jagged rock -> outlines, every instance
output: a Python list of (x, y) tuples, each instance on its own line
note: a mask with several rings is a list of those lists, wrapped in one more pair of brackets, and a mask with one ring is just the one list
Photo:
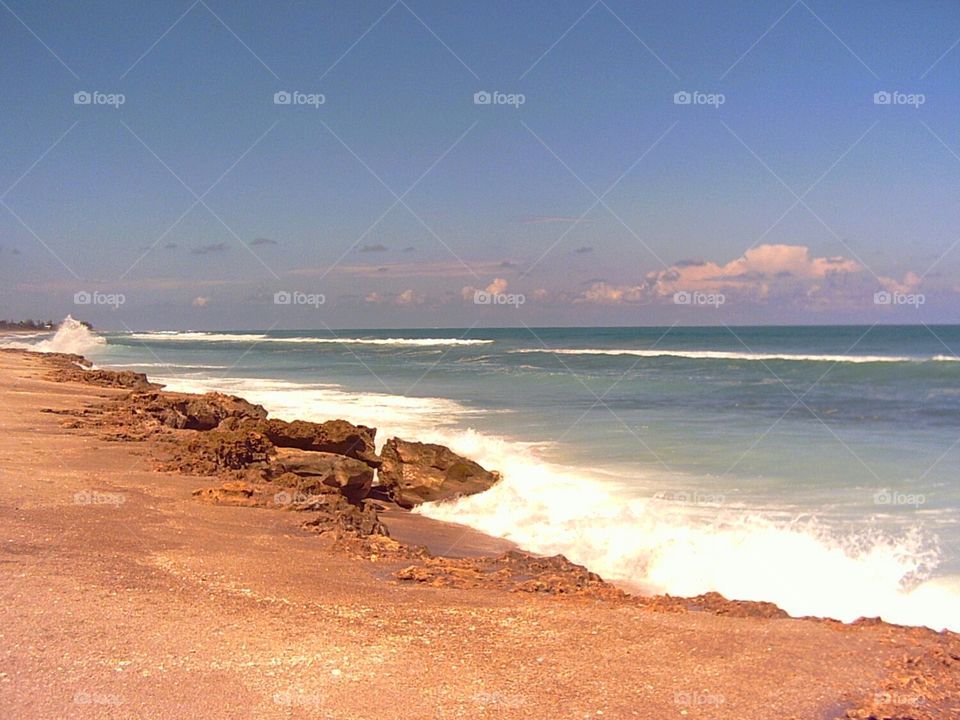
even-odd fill
[(236, 505), (240, 506), (251, 507), (264, 504), (263, 498), (259, 488), (249, 483), (241, 481), (224, 482), (220, 487), (198, 489), (193, 492), (194, 497), (218, 504)]
[(160, 389), (160, 385), (150, 382), (145, 374), (133, 372), (128, 370), (120, 371), (81, 368), (71, 363), (55, 369), (50, 375), (50, 379), (59, 382), (80, 382), (101, 387), (124, 388), (139, 390)]
[(255, 464), (268, 462), (274, 449), (269, 439), (258, 433), (221, 431), (217, 430), (197, 434), (184, 440), (175, 448), (173, 457), (165, 466), (166, 470), (198, 475), (212, 475), (227, 470), (244, 470)]
[(341, 419), (318, 423), (297, 420), (290, 422), (277, 419), (252, 421), (232, 419), (225, 420), (226, 429), (238, 429), (241, 425), (245, 428), (260, 432), (267, 436), (277, 447), (338, 454), (357, 459), (374, 468), (380, 467), (380, 459), (376, 456), (374, 442), (377, 429), (350, 423)]
[(708, 592), (694, 597), (679, 597), (668, 595), (660, 595), (643, 598), (643, 604), (653, 610), (664, 612), (698, 611), (733, 617), (775, 618), (785, 618), (790, 616), (776, 605), (770, 602), (754, 601), (729, 600), (717, 592)]
[(559, 555), (551, 557), (541, 557), (518, 551), (510, 551), (498, 557), (460, 558), (424, 557), (421, 564), (409, 566), (396, 572), (393, 576), (398, 580), (440, 587), (472, 588), (477, 587), (497, 587), (514, 592), (542, 593), (553, 595), (579, 595), (602, 599), (623, 601), (628, 597), (624, 592), (606, 582), (599, 576)]
[(364, 537), (377, 535), (382, 536), (389, 536), (388, 530), (380, 522), (375, 508), (365, 504), (358, 506), (349, 502), (345, 497), (339, 494), (325, 494), (317, 497), (305, 510), (318, 511), (318, 515), (304, 524), (305, 528), (323, 534), (343, 535)]
[(171, 428), (208, 431), (218, 427), (220, 423), (229, 418), (257, 420), (266, 418), (267, 412), (263, 407), (251, 403), (241, 398), (220, 393), (207, 393), (202, 395), (166, 392), (145, 392), (131, 394), (128, 402), (135, 413), (150, 416), (164, 426)]
[(382, 464), (378, 474), (381, 491), (400, 506), (409, 508), (424, 502), (436, 501), (486, 491), (500, 479), (499, 474), (485, 469), (477, 463), (461, 456), (442, 445), (413, 442), (391, 437), (385, 444), (381, 453)]
[[(365, 463), (347, 456), (332, 453), (282, 449), (278, 453), (270, 468), (273, 474), (288, 478), (282, 483), (299, 493), (311, 495), (334, 491), (341, 493), (350, 503), (359, 504), (370, 492), (374, 477), (374, 470)], [(289, 475), (295, 476), (298, 480), (295, 485), (290, 485)]]

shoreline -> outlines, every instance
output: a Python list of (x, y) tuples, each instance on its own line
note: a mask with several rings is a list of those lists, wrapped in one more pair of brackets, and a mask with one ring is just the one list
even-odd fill
[[(435, 519), (389, 502), (381, 504), (378, 515), (402, 544), (423, 547), (439, 558), (466, 558), (490, 556), (510, 551), (518, 551), (532, 557), (545, 557), (540, 554), (521, 547), (512, 541), (491, 535), (462, 524), (446, 520)], [(903, 625), (863, 616), (852, 622), (846, 622), (829, 617), (789, 615), (772, 602), (728, 599), (714, 591), (695, 597), (684, 597), (644, 592), (643, 584), (611, 581), (610, 585), (618, 587), (631, 597), (650, 598), (658, 606), (684, 606), (718, 614), (735, 614), (788, 617), (795, 619), (851, 625), (861, 622), (879, 623), (893, 627), (913, 628), (938, 632), (925, 626)], [(84, 356), (52, 352), (46, 353), (15, 349), (8, 352), (25, 352), (38, 355), (51, 362), (59, 372), (58, 382), (89, 382), (94, 385), (138, 390), (139, 384), (157, 389), (160, 394), (171, 394), (163, 384), (153, 383), (147, 374), (98, 366)], [(202, 397), (201, 393), (188, 392), (174, 394)], [(250, 402), (240, 396), (228, 395), (244, 402)], [(73, 366), (82, 369), (81, 374), (71, 370)], [(231, 479), (230, 472), (223, 476)]]
[[(485, 577), (513, 570), (490, 556), (509, 549), (494, 537), (404, 511), (388, 510), (380, 515), (399, 545), (425, 544), (433, 551), (458, 535), (459, 558), (440, 553), (420, 563), (402, 555), (368, 560), (299, 528), (305, 513), (205, 503), (192, 495), (199, 482), (214, 488), (219, 481), (154, 470), (155, 439), (111, 438), (81, 421), (95, 417), (97, 405), (120, 402), (130, 389), (47, 379), (64, 357), (12, 350), (0, 353), (4, 426), (10, 430), (0, 453), (4, 479), (0, 506), (8, 524), (0, 570), (12, 592), (3, 612), (7, 621), (28, 620), (6, 635), (15, 660), (2, 660), (0, 702), (30, 717), (41, 708), (56, 715), (123, 716), (109, 713), (145, 701), (150, 717), (171, 706), (173, 696), (140, 680), (155, 675), (159, 650), (128, 634), (108, 633), (115, 643), (137, 647), (128, 662), (141, 672), (126, 690), (111, 689), (108, 681), (130, 678), (128, 671), (78, 660), (101, 641), (88, 633), (100, 606), (92, 598), (152, 596), (160, 605), (134, 600), (136, 623), (175, 622), (186, 606), (163, 595), (163, 583), (194, 597), (199, 590), (242, 606), (245, 619), (272, 639), (263, 643), (275, 653), (304, 639), (266, 631), (261, 610), (295, 605), (308, 617), (318, 596), (336, 596), (338, 633), (316, 642), (336, 645), (355, 635), (354, 662), (368, 665), (383, 631), (394, 643), (409, 635), (400, 628), (424, 611), (436, 619), (424, 632), (433, 642), (418, 646), (423, 665), (437, 674), (426, 683), (433, 690), (395, 717), (443, 716), (437, 710), (477, 717), (573, 717), (570, 709), (613, 717), (673, 717), (688, 709), (701, 717), (865, 717), (898, 709), (902, 717), (936, 718), (959, 712), (960, 635), (866, 620), (846, 625), (834, 621), (782, 618), (775, 607), (710, 598), (625, 598), (594, 583), (590, 594), (551, 592), (570, 580), (570, 566), (534, 567), (541, 589), (507, 589)], [(204, 644), (204, 662), (178, 679), (198, 693), (188, 704), (202, 712), (202, 689), (226, 679), (268, 717), (285, 717), (292, 706), (322, 703), (328, 717), (380, 717), (362, 702), (396, 710), (396, 676), (365, 675), (367, 684), (385, 683), (381, 698), (342, 692), (348, 666), (300, 668), (298, 687), (276, 683), (255, 664), (249, 674), (226, 666), (217, 645)], [(98, 679), (44, 702), (23, 691), (23, 670), (37, 682), (49, 678), (63, 649)], [(505, 634), (520, 645), (502, 648), (488, 639), (475, 644), (470, 628), (482, 623), (472, 612), (525, 618)], [(468, 661), (459, 669), (446, 651), (465, 644), (469, 655), (486, 649), (515, 671), (519, 661), (542, 685)], [(43, 598), (45, 583), (72, 613), (79, 638), (55, 630), (66, 618)], [(59, 570), (42, 549), (50, 536), (67, 546), (76, 566)], [(42, 625), (54, 652), (47, 662), (25, 650), (32, 632)], [(101, 700), (116, 694), (124, 703), (76, 702), (76, 691)], [(698, 651), (692, 655), (674, 642), (692, 631)], [(203, 626), (227, 628), (213, 605)], [(390, 668), (411, 681), (421, 665)], [(87, 504), (66, 503), (77, 491), (92, 493)], [(326, 579), (319, 587), (302, 573), (312, 567)], [(357, 604), (374, 606), (343, 625)], [(250, 694), (257, 683), (272, 684), (273, 693)], [(129, 584), (147, 566), (152, 580)], [(444, 631), (447, 616), (459, 630), (454, 638)], [(379, 614), (390, 615), (386, 630), (373, 619)], [(580, 684), (556, 681), (574, 671)], [(210, 717), (236, 717), (207, 707)], [(650, 674), (638, 687), (637, 667)], [(618, 677), (617, 689), (598, 681)], [(552, 656), (542, 644), (553, 637)], [(108, 568), (126, 567), (119, 577)], [(561, 585), (548, 585), (555, 574)]]

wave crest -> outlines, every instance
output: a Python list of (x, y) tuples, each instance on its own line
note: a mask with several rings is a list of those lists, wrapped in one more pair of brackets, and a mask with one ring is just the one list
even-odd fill
[(32, 338), (43, 337), (44, 339), (34, 340), (25, 342), (21, 340), (11, 340), (0, 343), (0, 347), (22, 349), (47, 353), (62, 353), (82, 355), (106, 345), (106, 340), (102, 337), (95, 334), (79, 321), (68, 315), (62, 322), (52, 337), (46, 337), (42, 334), (28, 336)]
[(352, 337), (337, 338), (289, 337), (277, 337), (264, 334), (159, 331), (132, 333), (126, 336), (134, 339), (157, 342), (182, 341), (231, 342), (260, 343), (323, 344), (402, 346), (425, 347), (423, 346), (464, 346), (492, 344), (494, 340), (484, 339), (441, 338), (374, 338)]
[(621, 355), (653, 358), (672, 357), (691, 359), (704, 359), (762, 361), (829, 362), (838, 363), (874, 363), (935, 362), (960, 361), (960, 356), (936, 355), (928, 358), (920, 357), (881, 355), (795, 354), (789, 353), (764, 353), (700, 350), (634, 349), (540, 349), (521, 349), (510, 351), (516, 353), (539, 353), (563, 355)]

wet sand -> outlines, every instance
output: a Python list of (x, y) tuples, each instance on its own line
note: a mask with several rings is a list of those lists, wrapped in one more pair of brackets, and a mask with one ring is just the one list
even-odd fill
[[(466, 590), (398, 583), (392, 576), (398, 563), (365, 561), (332, 552), (299, 525), (304, 518), (281, 510), (220, 506), (198, 502), (190, 493), (211, 481), (156, 471), (144, 443), (108, 442), (90, 431), (63, 428), (64, 417), (51, 411), (77, 410), (125, 392), (49, 380), (42, 356), (0, 351), (0, 716), (12, 718), (615, 718), (835, 718), (864, 705), (888, 700), (918, 718), (960, 718), (960, 647), (956, 635), (870, 623), (854, 626), (803, 620), (728, 617), (704, 612), (659, 612), (632, 604), (477, 588)], [(385, 518), (395, 539), (426, 544), (437, 554), (466, 555), (501, 551), (504, 544), (472, 531), (392, 511)]]

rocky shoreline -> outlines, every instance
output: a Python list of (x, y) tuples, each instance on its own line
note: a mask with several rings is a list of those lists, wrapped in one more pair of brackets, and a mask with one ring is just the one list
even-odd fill
[[(122, 391), (100, 403), (73, 410), (57, 410), (64, 429), (88, 432), (106, 440), (137, 443), (156, 463), (156, 469), (204, 479), (192, 496), (199, 502), (255, 508), (273, 508), (304, 515), (299, 527), (318, 536), (321, 548), (383, 566), (395, 582), (435, 588), (488, 589), (549, 596), (567, 596), (666, 613), (705, 612), (714, 615), (763, 621), (787, 618), (786, 612), (769, 603), (731, 601), (713, 592), (694, 598), (632, 596), (562, 556), (547, 558), (515, 550), (493, 557), (454, 558), (432, 555), (426, 548), (394, 540), (381, 516), (386, 512), (400, 512), (425, 502), (481, 492), (496, 483), (500, 476), (442, 446), (398, 438), (388, 439), (379, 454), (375, 450), (376, 429), (336, 420), (320, 423), (271, 419), (265, 409), (237, 397), (215, 393), (200, 395), (167, 392), (140, 373), (95, 369), (81, 356), (50, 354), (42, 356), (51, 381), (92, 385)], [(891, 719), (957, 717), (960, 712), (960, 637), (953, 633), (900, 627), (867, 618), (851, 624), (809, 618), (840, 633), (881, 632), (888, 642), (905, 646), (901, 659), (890, 664), (887, 686), (836, 717)], [(904, 707), (903, 699), (919, 697), (925, 702)]]
[(562, 556), (544, 558), (515, 550), (493, 558), (467, 559), (435, 557), (424, 547), (407, 545), (394, 540), (379, 516), (385, 509), (408, 510), (417, 505), (484, 491), (501, 479), (499, 475), (441, 445), (390, 437), (378, 455), (375, 448), (377, 429), (335, 419), (323, 422), (273, 420), (264, 408), (237, 397), (214, 392), (201, 395), (165, 391), (141, 373), (96, 369), (82, 356), (50, 353), (43, 357), (51, 366), (50, 379), (128, 390), (126, 394), (78, 413), (62, 425), (66, 428), (93, 431), (110, 440), (146, 442), (155, 458), (158, 470), (214, 479), (216, 483), (194, 490), (195, 499), (216, 504), (279, 509), (305, 514), (301, 527), (331, 542), (333, 549), (367, 559), (407, 559), (418, 562), (393, 573), (397, 580), (439, 587), (494, 587), (517, 591), (626, 600), (631, 596)]

